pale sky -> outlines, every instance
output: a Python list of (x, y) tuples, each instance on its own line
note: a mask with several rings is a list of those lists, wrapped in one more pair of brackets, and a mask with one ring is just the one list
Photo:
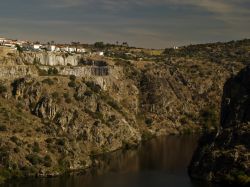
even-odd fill
[(250, 38), (250, 0), (136, 0), (38, 0), (0, 0), (0, 36), (16, 39), (24, 39), (31, 40), (64, 42), (79, 41), (83, 43), (93, 43), (97, 41), (102, 41), (111, 43), (127, 41), (131, 46), (153, 48), (161, 48), (191, 44), (221, 41), (226, 41)]

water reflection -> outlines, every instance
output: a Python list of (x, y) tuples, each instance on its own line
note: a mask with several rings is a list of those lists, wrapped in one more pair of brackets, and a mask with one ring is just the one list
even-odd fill
[(165, 186), (174, 187), (217, 187), (217, 185), (201, 182), (191, 182), (187, 174), (187, 166), (192, 156), (194, 149), (196, 147), (198, 136), (178, 136), (160, 137), (145, 143), (136, 150), (120, 151), (115, 152), (108, 155), (100, 156), (98, 158), (97, 167), (81, 173), (53, 178), (35, 179), (30, 179), (17, 181), (13, 181), (7, 184), (0, 186), (3, 187), (76, 187), (159, 187)]

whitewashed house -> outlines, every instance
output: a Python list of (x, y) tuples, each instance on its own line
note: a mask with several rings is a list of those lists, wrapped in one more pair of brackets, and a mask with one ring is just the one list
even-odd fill
[(103, 51), (99, 51), (101, 52), (98, 52), (99, 57), (100, 56), (104, 56), (104, 52)]
[(74, 53), (72, 52), (77, 52), (77, 48), (75, 47), (70, 47), (68, 48), (68, 52)]
[(42, 46), (41, 44), (33, 44), (33, 49), (36, 50), (40, 50)]
[(49, 45), (48, 48), (49, 51), (54, 52), (56, 50), (56, 46), (54, 45)]
[(86, 51), (86, 49), (84, 48), (78, 48), (77, 51), (79, 53), (85, 53)]
[(4, 45), (2, 44), (4, 43), (6, 39), (4, 38), (0, 38), (0, 45)]

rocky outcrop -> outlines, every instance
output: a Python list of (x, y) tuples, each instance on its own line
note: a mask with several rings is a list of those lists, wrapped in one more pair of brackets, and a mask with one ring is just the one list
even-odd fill
[(29, 76), (38, 76), (38, 73), (36, 68), (30, 66), (20, 65), (9, 65), (5, 66), (0, 66), (0, 78), (5, 79), (11, 79), (20, 77)]
[(69, 66), (67, 65), (73, 66), (77, 66), (82, 58), (83, 58), (83, 55), (77, 54), (66, 54), (50, 52), (24, 52), (22, 55), (23, 62), (29, 64), (37, 64), (49, 66)]
[(57, 108), (53, 100), (54, 99), (49, 96), (45, 96), (41, 98), (37, 104), (34, 110), (34, 114), (42, 118), (47, 119), (53, 120), (56, 115), (57, 111)]
[(191, 163), (189, 167), (189, 173), (191, 177), (196, 178), (219, 182), (236, 183), (234, 184), (246, 185), (250, 184), (250, 140), (249, 142), (250, 136), (250, 67), (247, 67), (236, 76), (227, 81), (224, 87), (221, 110), (221, 129), (216, 133), (206, 134), (201, 138), (199, 146), (194, 155)]

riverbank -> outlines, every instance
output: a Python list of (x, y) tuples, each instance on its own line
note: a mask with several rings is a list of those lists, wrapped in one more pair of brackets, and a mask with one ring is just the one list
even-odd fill
[[(50, 171), (49, 173), (40, 173), (33, 175), (24, 171), (24, 172), (16, 170), (16, 171), (12, 173), (12, 172), (6, 169), (2, 168), (0, 171), (0, 184), (7, 182), (7, 183), (12, 180), (14, 179), (33, 178), (48, 178), (61, 176), (66, 175), (71, 175), (71, 174), (84, 172), (88, 170), (92, 170), (93, 168), (100, 167), (103, 163), (103, 159), (101, 159), (106, 157), (106, 156), (118, 153), (134, 150), (146, 143), (158, 138), (166, 136), (183, 136), (183, 133), (182, 135), (172, 134), (162, 135), (162, 134), (157, 136), (155, 135), (149, 134), (145, 135), (144, 133), (143, 137), (140, 142), (134, 143), (132, 143), (126, 142), (121, 148), (107, 152), (103, 152), (99, 154), (93, 154), (86, 157), (85, 164), (86, 167), (82, 167), (78, 169), (70, 169), (66, 167), (63, 167), (63, 165), (54, 171)], [(31, 172), (33, 171), (28, 171)]]
[(123, 187), (127, 186), (138, 187), (142, 186), (145, 187), (166, 186), (185, 187), (196, 187), (200, 185), (207, 187), (218, 187), (218, 185), (213, 185), (209, 183), (201, 183), (198, 181), (190, 181), (190, 180), (187, 174), (187, 166), (196, 147), (199, 136), (195, 135), (184, 135), (180, 136), (163, 136), (155, 138), (143, 143), (135, 149), (121, 150), (107, 154), (98, 156), (98, 164), (94, 167), (87, 170), (51, 178), (28, 178), (24, 180), (13, 181), (13, 180), (1, 185), (0, 187), (22, 187), (30, 187), (34, 186), (39, 187), (66, 187), (70, 186), (79, 187), (115, 187), (119, 186)]

